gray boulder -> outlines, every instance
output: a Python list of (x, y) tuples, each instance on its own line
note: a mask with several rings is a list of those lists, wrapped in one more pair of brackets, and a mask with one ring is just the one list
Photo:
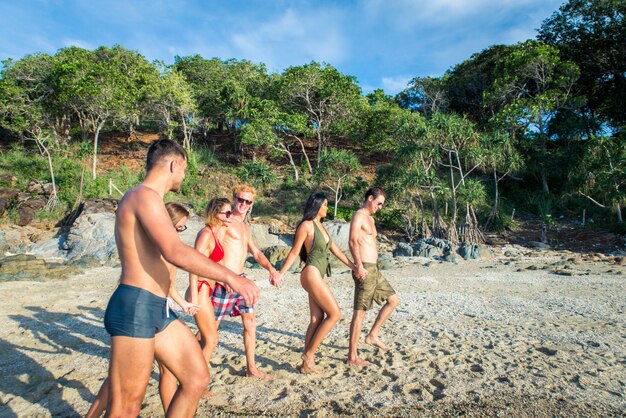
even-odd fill
[[(286, 258), (291, 249), (292, 248), (282, 245), (277, 245), (265, 249), (263, 251), (265, 255), (268, 259), (272, 265), (274, 265), (276, 269), (280, 269), (283, 265)], [(300, 263), (300, 259), (298, 256), (292, 265), (289, 270), (294, 271), (298, 269)]]
[(401, 242), (397, 243), (396, 247), (393, 252), (393, 256), (396, 257), (410, 257), (414, 255), (414, 250), (413, 248), (410, 244), (406, 243)]
[(325, 227), (333, 241), (343, 252), (349, 255), (349, 236), (350, 224), (344, 220), (339, 219), (323, 223)]
[(378, 266), (380, 270), (385, 270), (392, 269), (395, 267), (395, 263), (392, 257), (386, 256), (388, 255), (384, 255), (379, 257)]
[(67, 237), (61, 244), (62, 249), (66, 251), (66, 257), (70, 260), (90, 256), (102, 261), (102, 265), (117, 265), (119, 261), (114, 235), (115, 214), (108, 212), (83, 214), (75, 221)]
[(425, 238), (417, 241), (414, 245), (417, 245), (421, 243), (436, 247), (442, 250), (442, 254), (444, 255), (453, 251), (454, 245), (451, 241), (443, 239), (435, 238)]
[(64, 234), (59, 238), (53, 238), (39, 242), (35, 243), (28, 249), (28, 253), (37, 257), (45, 259), (54, 259), (65, 258), (66, 252), (60, 249), (61, 244), (66, 238), (68, 234)]
[(530, 248), (538, 250), (549, 250), (551, 249), (550, 245), (549, 245), (545, 243), (535, 241), (531, 241), (527, 243), (527, 246)]
[(6, 239), (6, 235), (4, 231), (0, 231), (0, 254), (5, 252), (9, 247), (9, 246)]
[(466, 260), (469, 259), (478, 259), (480, 256), (480, 247), (477, 245), (463, 244), (465, 245), (461, 245), (458, 249), (457, 252), (462, 258)]
[(263, 250), (270, 247), (281, 245), (286, 246), (283, 242), (278, 235), (270, 233), (270, 228), (268, 225), (258, 224), (249, 224), (251, 235), (254, 242), (259, 249)]
[(413, 250), (413, 254), (414, 256), (430, 258), (438, 256), (442, 256), (444, 253), (442, 249), (424, 242), (419, 242), (419, 241), (412, 246)]

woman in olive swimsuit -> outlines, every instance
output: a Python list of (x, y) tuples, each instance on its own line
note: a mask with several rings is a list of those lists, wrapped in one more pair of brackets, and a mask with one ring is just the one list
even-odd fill
[[(201, 307), (194, 317), (199, 330), (197, 336), (200, 343), (204, 358), (208, 365), (218, 341), (217, 328), (211, 296), (215, 283), (215, 279), (199, 277), (191, 273), (189, 279), (190, 283), (185, 298), (192, 303)], [(218, 237), (223, 237), (224, 230), (230, 222), (231, 210), (231, 202), (225, 198), (214, 198), (208, 203), (205, 213), (205, 227), (198, 233), (195, 244), (196, 249), (213, 261), (218, 262), (223, 258), (224, 252)]]
[(325, 195), (320, 193), (315, 193), (309, 197), (304, 209), (303, 217), (297, 227), (293, 246), (286, 259), (280, 271), (282, 277), (298, 256), (306, 263), (300, 275), (301, 285), (309, 294), (310, 322), (306, 332), (304, 350), (302, 357), (303, 362), (300, 371), (304, 373), (321, 373), (315, 363), (315, 354), (321, 342), (339, 320), (341, 316), (340, 308), (332, 291), (324, 279), (325, 276), (330, 276), (331, 272), (329, 258), (331, 252), (342, 262), (356, 273), (356, 269), (354, 265), (336, 245), (320, 221), (327, 215), (328, 201)]

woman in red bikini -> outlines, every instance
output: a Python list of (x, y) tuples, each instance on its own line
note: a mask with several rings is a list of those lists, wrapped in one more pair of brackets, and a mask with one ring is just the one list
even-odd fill
[[(208, 365), (218, 341), (217, 326), (215, 319), (213, 306), (211, 300), (212, 291), (216, 282), (210, 278), (203, 278), (190, 273), (189, 279), (190, 283), (185, 296), (193, 305), (198, 305), (200, 308), (194, 317), (199, 330), (197, 335), (205, 359)], [(200, 230), (196, 238), (195, 247), (198, 251), (217, 263), (223, 258), (224, 254), (219, 238), (224, 236), (225, 229), (230, 222), (231, 210), (231, 202), (225, 198), (214, 198), (208, 203), (205, 213), (205, 227)]]

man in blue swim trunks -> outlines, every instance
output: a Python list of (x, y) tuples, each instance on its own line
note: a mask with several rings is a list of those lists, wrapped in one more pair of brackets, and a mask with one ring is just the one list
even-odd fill
[(259, 291), (254, 283), (237, 275), (181, 242), (163, 203), (163, 196), (170, 191), (177, 191), (183, 179), (187, 163), (187, 154), (179, 144), (169, 140), (157, 140), (150, 145), (146, 163), (146, 177), (141, 184), (128, 191), (120, 202), (116, 213), (115, 236), (122, 269), (120, 284), (112, 296), (105, 314), (105, 327), (111, 335), (111, 346), (109, 371), (110, 393), (106, 416), (138, 416), (145, 393), (155, 356), (175, 375), (180, 384), (168, 408), (168, 416), (193, 417), (199, 400), (209, 381), (209, 374), (198, 343), (188, 327), (173, 318), (173, 313), (167, 309), (166, 297), (170, 287), (170, 276), (165, 261), (201, 277), (213, 277), (229, 286), (241, 295), (248, 304), (253, 305), (260, 297)]

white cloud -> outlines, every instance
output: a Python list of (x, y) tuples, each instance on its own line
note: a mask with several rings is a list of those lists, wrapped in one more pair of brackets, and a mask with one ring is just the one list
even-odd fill
[(415, 77), (405, 76), (397, 76), (393, 77), (382, 77), (382, 86), (385, 93), (391, 95), (395, 95), (401, 91), (407, 88), (409, 81)]
[(88, 50), (92, 50), (96, 48), (90, 43), (86, 41), (75, 39), (71, 39), (65, 38), (61, 41), (64, 47), (67, 47), (74, 46)]
[(317, 9), (314, 13), (290, 8), (276, 19), (260, 23), (256, 27), (234, 33), (231, 38), (234, 49), (240, 52), (236, 55), (241, 55), (255, 62), (263, 62), (270, 68), (283, 68), (287, 66), (304, 64), (312, 60), (323, 61), (335, 65), (341, 62), (346, 56), (346, 42), (341, 31), (343, 24), (342, 13), (331, 9)]
[(512, 11), (520, 11), (542, 9), (555, 10), (563, 0), (431, 0), (397, 0), (393, 1), (377, 0), (364, 0), (363, 7), (365, 14), (373, 21), (383, 21), (395, 30), (404, 31), (418, 29), (423, 26), (433, 26), (461, 22), (465, 19), (471, 18), (481, 20), (491, 20), (494, 16), (508, 13)]

